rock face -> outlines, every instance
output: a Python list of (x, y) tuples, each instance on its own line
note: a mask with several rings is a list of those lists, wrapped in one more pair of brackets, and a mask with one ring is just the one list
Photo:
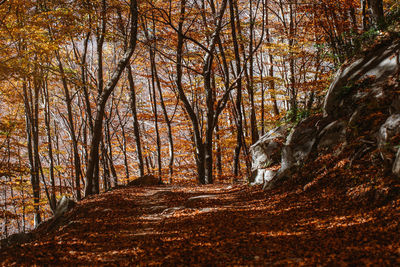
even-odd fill
[(394, 162), (392, 171), (394, 175), (395, 174), (399, 179), (400, 177), (400, 147), (397, 152), (396, 158)]
[(255, 176), (252, 182), (251, 181), (251, 185), (256, 185), (263, 184), (271, 180), (275, 177), (276, 171), (264, 169), (259, 169), (255, 171)]
[(257, 142), (249, 148), (252, 156), (252, 168), (253, 176), (250, 182), (254, 185), (255, 184), (262, 184), (266, 180), (270, 180), (274, 173), (275, 172), (265, 169), (275, 164), (279, 164), (281, 156), (281, 152), (286, 135), (289, 127), (285, 125), (272, 129)]
[(339, 109), (343, 107), (344, 101), (344, 96), (350, 93), (351, 88), (351, 84), (357, 81), (360, 81), (370, 76), (374, 76), (375, 83), (379, 83), (390, 75), (399, 71), (400, 67), (398, 64), (397, 60), (398, 51), (400, 47), (400, 41), (396, 41), (389, 45), (385, 45), (379, 49), (371, 52), (366, 56), (357, 60), (349, 66), (341, 69), (337, 73), (334, 80), (330, 86), (324, 102), (324, 115), (327, 116), (338, 117), (340, 114)]
[(76, 203), (72, 200), (65, 196), (63, 196), (58, 202), (54, 213), (54, 217), (52, 218), (56, 219), (58, 218), (70, 210), (74, 207), (75, 207)]
[[(43, 223), (43, 227), (47, 228), (46, 229), (46, 232), (49, 232), (63, 224), (68, 220), (65, 216), (65, 214), (76, 206), (76, 202), (72, 200), (65, 196), (63, 196), (57, 203), (56, 209), (52, 218), (51, 218), (47, 221)], [(41, 226), (40, 224), (39, 227)]]
[(318, 151), (330, 151), (336, 146), (346, 141), (346, 132), (347, 124), (345, 121), (341, 120), (337, 120), (327, 125), (318, 135), (319, 140), (317, 148), (318, 148)]
[(299, 165), (307, 159), (316, 141), (317, 135), (317, 131), (316, 126), (310, 124), (310, 120), (306, 119), (299, 123), (289, 135), (286, 142), (285, 147), (285, 153), (282, 154), (282, 165), (285, 166)]
[[(300, 167), (311, 157), (332, 152), (337, 156), (346, 148), (348, 141), (358, 139), (364, 144), (359, 151), (354, 151), (354, 158), (365, 152), (378, 148), (384, 161), (389, 162), (391, 171), (400, 178), (400, 150), (398, 142), (400, 138), (400, 98), (398, 84), (391, 82), (400, 72), (400, 62), (398, 62), (400, 47), (400, 39), (392, 42), (380, 45), (380, 47), (338, 71), (329, 89), (324, 102), (323, 116), (313, 116), (302, 121), (294, 127), (286, 138), (284, 145), (279, 145), (275, 140), (274, 136), (284, 137), (285, 132), (277, 128), (270, 131), (251, 147), (254, 183), (264, 183), (264, 188), (273, 188), (277, 186), (283, 181), (290, 178), (292, 173)], [(281, 154), (280, 169), (276, 172), (266, 172), (265, 168), (276, 163), (276, 156)], [(360, 132), (368, 132), (370, 136), (359, 136)]]
[(389, 117), (386, 121), (380, 128), (377, 139), (378, 139), (378, 145), (381, 150), (388, 148), (388, 149), (392, 149), (394, 148), (390, 141), (392, 137), (393, 137), (400, 134), (400, 114), (394, 114)]
[(292, 129), (286, 140), (286, 142), (281, 151), (281, 164), (280, 168), (276, 174), (264, 183), (264, 188), (270, 188), (275, 186), (284, 179), (288, 178), (293, 170), (302, 165), (308, 158), (317, 143), (318, 134), (321, 129), (325, 127), (327, 120), (321, 117), (311, 117), (302, 121)]
[(280, 151), (282, 147), (287, 133), (288, 127), (286, 126), (281, 126), (271, 130), (265, 135), (256, 143), (250, 147), (250, 149), (252, 156), (252, 166), (254, 170), (259, 169), (266, 168), (274, 164), (279, 163), (280, 157)]

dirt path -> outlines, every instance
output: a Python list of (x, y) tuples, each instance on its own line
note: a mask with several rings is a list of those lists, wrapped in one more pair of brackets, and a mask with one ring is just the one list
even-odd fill
[(1, 251), (0, 256), (2, 266), (35, 264), (42, 265), (180, 265), (270, 265), (351, 264), (366, 264), (393, 265), (400, 264), (400, 245), (398, 239), (400, 231), (398, 219), (400, 214), (398, 201), (376, 209), (364, 210), (326, 193), (315, 195), (298, 192), (267, 194), (260, 190), (249, 189), (244, 186), (231, 187), (223, 186), (189, 187), (177, 187), (159, 186), (161, 187), (125, 188), (119, 189), (84, 200), (69, 214), (69, 223), (31, 243)]

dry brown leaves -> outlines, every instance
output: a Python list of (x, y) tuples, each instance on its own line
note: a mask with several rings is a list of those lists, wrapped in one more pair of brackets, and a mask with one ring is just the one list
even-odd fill
[(20, 265), (137, 265), (270, 265), (274, 264), (285, 265), (336, 265), (349, 264), (396, 265), (400, 264), (400, 245), (398, 239), (400, 235), (400, 201), (396, 199), (382, 206), (355, 205), (345, 194), (335, 194), (335, 190), (318, 186), (312, 190), (297, 190), (286, 192), (283, 188), (277, 191), (262, 192), (260, 188), (249, 188), (242, 186), (215, 185), (202, 187), (190, 186), (180, 187), (166, 186), (137, 188), (133, 187), (119, 189), (84, 200), (71, 212), (69, 223), (52, 233), (42, 233), (40, 238), (34, 242), (4, 250), (0, 252), (1, 264), (5, 266)]

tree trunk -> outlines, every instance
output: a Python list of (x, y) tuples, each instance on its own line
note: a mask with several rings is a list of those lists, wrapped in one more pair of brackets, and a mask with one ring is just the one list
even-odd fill
[(39, 170), (39, 166), (38, 161), (39, 157), (38, 152), (38, 135), (36, 132), (38, 129), (38, 120), (36, 119), (38, 114), (37, 110), (38, 106), (34, 103), (38, 102), (38, 90), (35, 89), (34, 96), (35, 100), (33, 100), (32, 93), (30, 89), (28, 93), (27, 82), (24, 78), (23, 85), (23, 94), (25, 109), (26, 128), (28, 153), (30, 169), (32, 192), (33, 190), (34, 214), (34, 227), (36, 227), (40, 224), (41, 220), (39, 202), (40, 204), (40, 191)]
[[(156, 91), (156, 86), (159, 87), (158, 89), (160, 92), (160, 81), (159, 83), (155, 59), (155, 41), (151, 41), (144, 21), (143, 23), (144, 33), (147, 40), (149, 44), (149, 53), (151, 73), (151, 90), (149, 87), (150, 102), (152, 106), (154, 117), (154, 124), (156, 135), (157, 162), (158, 170), (158, 177), (160, 184), (162, 181), (162, 172), (161, 151), (161, 143), (159, 131), (158, 118), (157, 98)], [(155, 32), (155, 23), (153, 17), (153, 27), (152, 31)], [(155, 35), (151, 37), (155, 39)]]
[(259, 136), (256, 116), (254, 94), (255, 94), (254, 79), (254, 58), (253, 54), (254, 40), (254, 30), (255, 20), (253, 12), (253, 4), (252, 6), (253, 1), (250, 1), (250, 26), (249, 30), (250, 34), (249, 53), (249, 68), (248, 83), (248, 87), (247, 85), (250, 101), (250, 116), (251, 130), (252, 144), (254, 144), (259, 140)]
[(182, 84), (182, 79), (183, 73), (182, 69), (183, 61), (183, 48), (184, 44), (183, 25), (186, 9), (186, 0), (180, 0), (180, 7), (181, 7), (177, 33), (178, 35), (177, 49), (176, 58), (176, 84), (179, 97), (183, 104), (184, 109), (190, 119), (192, 125), (195, 144), (195, 157), (197, 169), (197, 179), (200, 184), (205, 184), (205, 173), (204, 169), (205, 165), (204, 158), (204, 148), (200, 131), (200, 127), (198, 122), (198, 118), (185, 94)]
[[(172, 133), (171, 120), (169, 119), (167, 110), (164, 102), (161, 85), (160, 80), (158, 74), (157, 66), (155, 58), (156, 58), (156, 50), (157, 52), (156, 44), (157, 46), (156, 40), (154, 40), (153, 45), (151, 49), (151, 56), (150, 56), (152, 68), (153, 68), (153, 74), (155, 79), (156, 85), (160, 100), (160, 103), (162, 110), (165, 122), (167, 126), (167, 130), (169, 147), (169, 161), (168, 165), (169, 171), (169, 181), (171, 184), (172, 180), (173, 171), (174, 157), (174, 146)], [(153, 31), (155, 32), (154, 26), (155, 26), (154, 14), (152, 14), (153, 24)], [(161, 163), (158, 164), (161, 165)], [(155, 91), (154, 94), (155, 96)]]
[(234, 156), (234, 181), (238, 178), (239, 174), (240, 154), (241, 149), (243, 145), (242, 142), (243, 126), (241, 105), (242, 101), (242, 94), (241, 61), (240, 56), (239, 45), (237, 36), (236, 31), (236, 23), (235, 16), (235, 12), (233, 0), (229, 0), (230, 14), (230, 21), (231, 27), (232, 37), (234, 48), (236, 67), (236, 75), (238, 75), (236, 99), (236, 105), (237, 135), (236, 137), (237, 141)]
[(91, 143), (89, 160), (87, 169), (86, 182), (85, 195), (90, 195), (94, 193), (92, 188), (94, 180), (95, 168), (99, 161), (99, 145), (102, 138), (102, 127), (106, 104), (109, 97), (116, 86), (122, 73), (127, 65), (134, 51), (136, 46), (137, 34), (137, 29), (138, 13), (137, 4), (136, 0), (131, 0), (130, 3), (131, 20), (130, 23), (131, 28), (130, 33), (130, 39), (129, 46), (123, 57), (119, 61), (115, 70), (106, 86), (103, 91), (98, 97), (97, 102), (97, 111), (94, 123), (94, 128), (92, 141)]
[(61, 60), (61, 58), (58, 52), (56, 52), (56, 56), (58, 61), (58, 65), (61, 76), (64, 91), (66, 106), (67, 106), (68, 120), (69, 132), (70, 132), (73, 149), (74, 164), (75, 172), (75, 185), (76, 195), (78, 202), (81, 198), (81, 189), (80, 185), (81, 171), (81, 165), (79, 153), (78, 142), (75, 131), (75, 126), (73, 118), (72, 105), (72, 101), (69, 90), (64, 70)]
[[(288, 43), (290, 51), (289, 54), (290, 82), (289, 88), (290, 92), (290, 101), (291, 121), (294, 122), (298, 119), (297, 118), (298, 109), (297, 102), (296, 77), (295, 68), (295, 56), (293, 52), (294, 41), (295, 31), (295, 12), (293, 7), (293, 3), (289, 3), (289, 13), (290, 17), (289, 26), (289, 37), (288, 35), (289, 41)], [(294, 1), (295, 5), (297, 5), (297, 1)]]
[(144, 165), (142, 151), (139, 122), (137, 116), (136, 94), (135, 90), (135, 86), (133, 78), (132, 71), (130, 66), (129, 64), (127, 68), (130, 93), (130, 98), (131, 110), (133, 118), (134, 133), (135, 137), (136, 149), (137, 156), (139, 168), (139, 176), (142, 177), (144, 176)]
[(379, 28), (381, 28), (383, 27), (385, 22), (383, 6), (383, 1), (381, 0), (369, 0), (369, 4), (371, 11), (372, 16), (374, 25), (375, 25)]
[(44, 92), (43, 92), (45, 104), (45, 123), (47, 136), (48, 150), (48, 154), (50, 163), (49, 170), (51, 185), (51, 197), (50, 206), (52, 211), (55, 212), (56, 206), (56, 189), (55, 184), (54, 165), (53, 144), (52, 138), (51, 135), (51, 128), (50, 107), (50, 99), (47, 84), (47, 80), (46, 83), (43, 89)]

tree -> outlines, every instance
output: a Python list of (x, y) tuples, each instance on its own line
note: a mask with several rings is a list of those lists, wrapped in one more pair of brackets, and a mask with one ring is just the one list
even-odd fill
[(86, 180), (85, 195), (90, 195), (94, 193), (93, 188), (94, 174), (94, 170), (99, 161), (99, 146), (102, 136), (102, 127), (106, 104), (109, 97), (115, 88), (123, 71), (128, 64), (131, 57), (135, 49), (137, 40), (138, 16), (138, 6), (136, 0), (131, 0), (129, 5), (130, 15), (130, 37), (127, 49), (122, 57), (119, 61), (109, 81), (96, 100), (96, 108), (97, 106), (96, 116), (94, 120), (94, 126), (92, 140), (90, 147), (90, 153), (86, 176)]
[(372, 17), (373, 19), (373, 24), (377, 26), (379, 28), (383, 27), (385, 21), (383, 7), (383, 1), (381, 0), (368, 0), (368, 4), (371, 10)]

